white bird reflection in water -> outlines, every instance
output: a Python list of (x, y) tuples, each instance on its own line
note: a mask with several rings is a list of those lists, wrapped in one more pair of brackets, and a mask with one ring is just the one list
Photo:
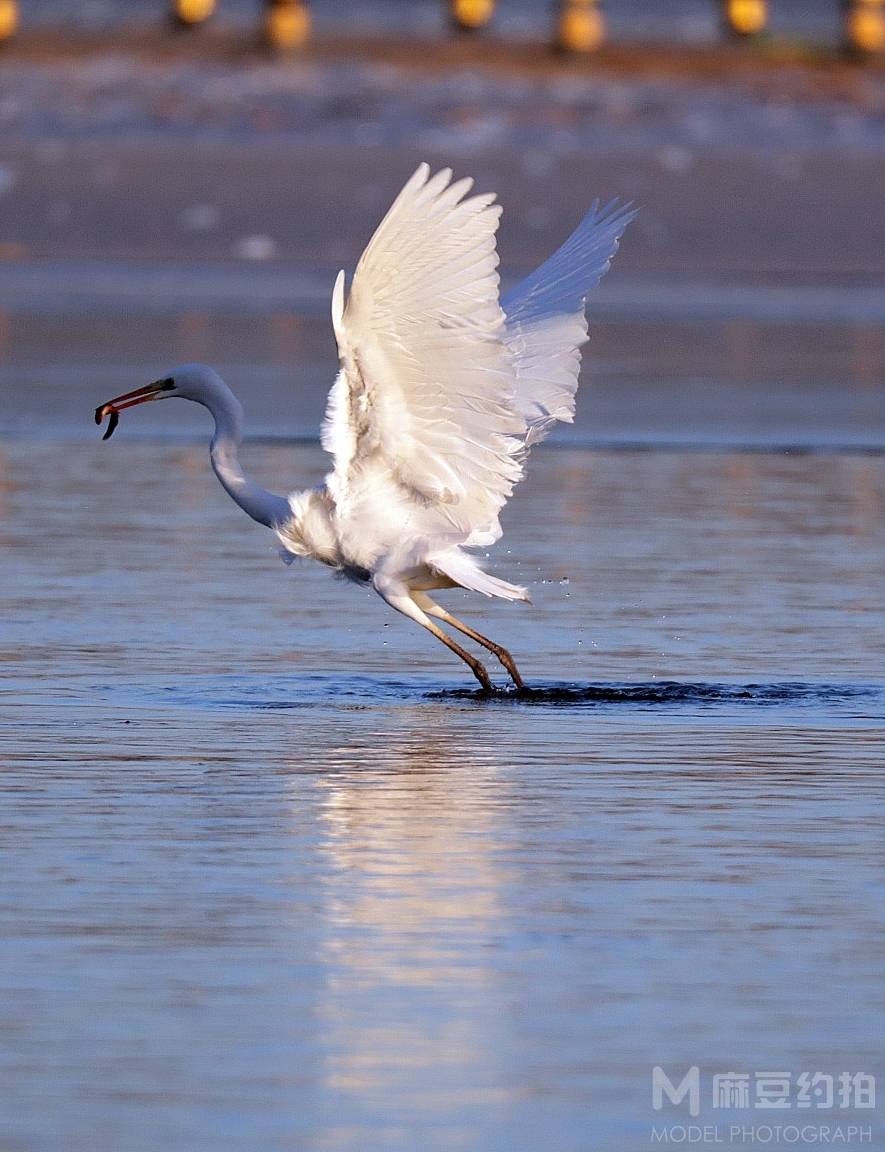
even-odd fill
[(444, 1108), (446, 1100), (461, 1107), (502, 1105), (512, 1090), (502, 1079), (502, 1040), (506, 1041), (508, 1022), (488, 1006), (507, 999), (496, 953), (507, 930), (506, 866), (501, 857), (499, 813), (510, 804), (506, 769), (491, 750), (457, 733), (458, 714), (422, 708), (407, 711), (366, 748), (340, 747), (330, 755), (330, 769), (316, 781), (325, 798), (321, 809), (325, 937), (320, 954), (327, 976), (316, 1010), (325, 1035), (327, 1089), (369, 1107), (391, 1092), (417, 1110)]

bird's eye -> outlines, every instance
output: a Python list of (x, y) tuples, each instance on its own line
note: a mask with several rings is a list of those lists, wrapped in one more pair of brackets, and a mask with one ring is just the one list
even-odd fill
[(161, 390), (171, 390), (176, 387), (174, 379), (170, 377), (162, 380), (159, 383)]

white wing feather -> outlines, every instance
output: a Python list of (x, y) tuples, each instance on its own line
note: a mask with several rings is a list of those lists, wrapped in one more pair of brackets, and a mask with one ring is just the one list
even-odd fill
[(465, 541), (474, 530), (492, 525), (521, 473), (520, 457), (527, 429), (514, 400), (515, 378), (499, 300), (495, 237), (500, 211), (489, 194), (465, 199), (473, 181), (452, 182), (450, 169), (432, 176), (423, 163), (402, 190), (362, 254), (345, 305), (342, 272), (333, 293), (333, 319), (342, 368), (330, 394), (323, 430), (323, 445), (334, 455), (334, 470), (327, 483), (341, 512), (367, 471), (383, 468), (409, 500), (440, 511), (447, 525)]
[(527, 425), (526, 447), (543, 440), (556, 421), (573, 422), (580, 366), (580, 348), (587, 341), (588, 329), (585, 313), (586, 297), (607, 271), (618, 247), (620, 236), (636, 214), (629, 206), (618, 208), (615, 201), (600, 211), (597, 201), (574, 233), (549, 259), (501, 300), (506, 316), (505, 339), (511, 353), (516, 373), (516, 405)]

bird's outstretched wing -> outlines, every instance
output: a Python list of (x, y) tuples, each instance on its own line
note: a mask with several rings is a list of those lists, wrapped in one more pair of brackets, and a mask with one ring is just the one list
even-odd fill
[(327, 482), (340, 506), (368, 468), (383, 468), (411, 499), (438, 508), (450, 525), (466, 539), (473, 530), (493, 523), (519, 477), (526, 425), (514, 402), (515, 378), (499, 300), (495, 238), (500, 212), (492, 194), (467, 197), (472, 180), (451, 181), (450, 169), (432, 175), (423, 163), (400, 193), (362, 254), (345, 304), (343, 271), (336, 282), (332, 306), (341, 370), (330, 395), (322, 435), (323, 444), (334, 456), (334, 472)]
[(511, 353), (516, 376), (516, 406), (527, 423), (526, 447), (543, 440), (556, 421), (573, 421), (580, 366), (580, 349), (587, 339), (586, 298), (608, 269), (617, 250), (620, 236), (637, 213), (628, 206), (619, 207), (615, 201), (601, 210), (597, 201), (572, 235), (543, 265), (504, 296), (501, 303), (506, 316), (505, 340)]

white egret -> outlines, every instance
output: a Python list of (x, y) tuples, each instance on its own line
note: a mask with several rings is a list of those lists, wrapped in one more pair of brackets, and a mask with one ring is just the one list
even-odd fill
[(496, 232), (501, 210), (492, 194), (468, 196), (472, 180), (453, 181), (448, 168), (433, 175), (423, 163), (403, 188), (362, 254), (345, 300), (345, 273), (340, 271), (332, 295), (332, 317), (341, 367), (330, 393), (321, 439), (333, 458), (333, 467), (322, 485), (284, 497), (267, 491), (245, 477), (238, 460), (243, 408), (217, 372), (203, 365), (185, 365), (162, 379), (98, 406), (95, 421), (111, 416), (105, 439), (115, 430), (119, 411), (149, 401), (177, 397), (203, 404), (215, 419), (210, 461), (223, 487), (245, 512), (275, 533), (287, 557), (312, 557), (357, 581), (370, 583), (386, 603), (425, 628), (468, 664), (485, 691), (492, 688), (485, 667), (439, 626), (444, 623), (495, 654), (518, 688), (523, 684), (510, 652), (453, 616), (429, 596), (432, 591), (457, 587), (512, 601), (529, 600), (525, 589), (487, 573), (467, 548), (488, 547), (502, 536), (498, 515), (523, 472), (529, 448), (545, 437), (556, 421), (573, 421), (581, 348), (587, 337), (585, 298), (607, 270), (623, 232), (635, 213), (614, 203), (601, 210), (596, 203), (574, 233), (550, 259), (500, 300)]

